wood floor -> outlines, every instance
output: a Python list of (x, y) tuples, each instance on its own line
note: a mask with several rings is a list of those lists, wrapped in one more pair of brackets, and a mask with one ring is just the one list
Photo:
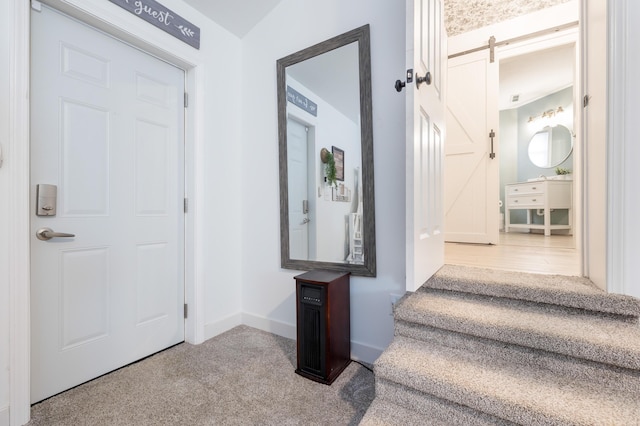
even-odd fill
[(497, 269), (552, 274), (581, 276), (580, 255), (579, 251), (575, 247), (575, 241), (572, 235), (553, 235), (546, 237), (541, 234), (515, 233), (511, 232), (506, 234), (501, 232), (498, 245), (489, 245), (454, 243), (445, 243), (445, 263), (450, 264), (483, 267)]

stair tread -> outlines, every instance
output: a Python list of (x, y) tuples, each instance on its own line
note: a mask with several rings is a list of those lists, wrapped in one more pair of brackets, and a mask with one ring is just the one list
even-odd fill
[[(560, 375), (553, 371), (527, 365), (508, 362), (490, 353), (472, 352), (444, 346), (432, 342), (427, 343), (397, 335), (390, 346), (375, 363), (375, 377), (392, 381), (424, 393), (464, 405), (483, 412), (521, 424), (637, 424), (640, 414), (640, 405), (637, 400), (637, 392), (626, 392), (617, 388), (615, 379), (597, 382)], [(636, 375), (634, 380), (638, 380), (638, 388), (640, 391), (640, 378)]]
[(414, 390), (388, 380), (377, 378), (376, 383), (376, 400), (382, 400), (386, 403), (385, 408), (389, 410), (398, 408), (402, 410), (402, 417), (406, 412), (419, 414), (422, 422), (416, 424), (424, 425), (424, 419), (428, 418), (430, 424), (477, 426), (516, 426), (511, 422), (453, 402)]
[(587, 278), (567, 276), (538, 274), (510, 271), (503, 271), (458, 265), (445, 265), (424, 284), (422, 288), (434, 288), (473, 293), (506, 298), (518, 299), (616, 314), (640, 317), (640, 300), (627, 295), (608, 294), (599, 289)]
[(395, 309), (396, 320), (415, 323), (513, 344), (521, 345), (627, 368), (640, 369), (640, 326), (636, 323), (618, 321), (605, 315), (586, 315), (574, 310), (564, 310), (544, 305), (531, 305), (511, 300), (493, 299), (437, 290), (417, 292), (403, 300)]

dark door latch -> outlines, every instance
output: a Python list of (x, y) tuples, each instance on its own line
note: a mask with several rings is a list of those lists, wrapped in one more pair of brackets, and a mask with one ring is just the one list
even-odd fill
[(395, 84), (395, 88), (397, 92), (401, 92), (404, 87), (405, 87), (407, 83), (412, 83), (413, 81), (413, 69), (408, 69), (406, 73), (406, 83), (400, 80), (396, 80)]

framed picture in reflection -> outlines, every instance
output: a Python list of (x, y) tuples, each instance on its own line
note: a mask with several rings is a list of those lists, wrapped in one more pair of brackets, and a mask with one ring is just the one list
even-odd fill
[(336, 180), (340, 181), (344, 181), (344, 151), (332, 145), (332, 152), (334, 159), (336, 170)]

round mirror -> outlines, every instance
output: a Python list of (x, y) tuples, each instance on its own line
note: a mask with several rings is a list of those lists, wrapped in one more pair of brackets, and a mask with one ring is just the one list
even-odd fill
[(546, 127), (532, 136), (528, 148), (528, 155), (532, 163), (538, 167), (543, 168), (552, 168), (558, 166), (568, 158), (572, 151), (573, 145), (573, 138), (570, 130), (566, 127), (562, 125), (557, 125), (553, 127)]

